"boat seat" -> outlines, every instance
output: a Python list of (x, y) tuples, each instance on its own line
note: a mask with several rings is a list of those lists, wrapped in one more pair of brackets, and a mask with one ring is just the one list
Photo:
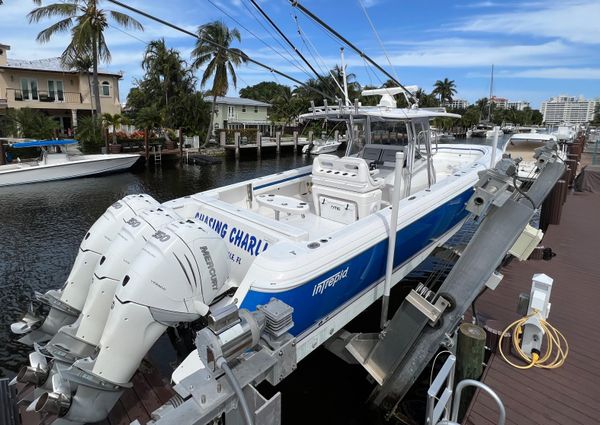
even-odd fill
[(275, 219), (278, 220), (281, 212), (289, 214), (304, 214), (309, 212), (309, 207), (308, 203), (302, 201), (291, 197), (281, 195), (269, 194), (262, 194), (255, 197), (259, 205), (272, 209), (275, 213)]
[(350, 157), (339, 158), (334, 155), (322, 155), (316, 157), (313, 163), (312, 174), (312, 181), (314, 185), (326, 186), (358, 193), (364, 193), (383, 188), (384, 182), (382, 178), (374, 178), (366, 160), (364, 158)]
[(313, 161), (312, 178), (312, 192), (316, 215), (341, 223), (348, 224), (379, 210), (382, 196), (382, 189), (385, 183), (383, 178), (375, 178), (365, 159), (356, 157), (347, 157), (339, 158), (333, 155), (321, 155)]

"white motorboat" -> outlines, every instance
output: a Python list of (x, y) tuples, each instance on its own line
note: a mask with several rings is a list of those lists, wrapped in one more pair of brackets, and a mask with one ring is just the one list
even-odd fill
[[(65, 287), (37, 297), (51, 305), (47, 318), (29, 315), (22, 321), (12, 325), (13, 332), (26, 333), (29, 343), (51, 339), (40, 351), (54, 360), (51, 365), (35, 356), (30, 358), (33, 365), (18, 376), (21, 381), (57, 383), (35, 402), (36, 411), (60, 411), (63, 419), (80, 423), (104, 420), (147, 352), (169, 325), (194, 322), (211, 312), (236, 306), (252, 311), (276, 298), (293, 309), (293, 318), (282, 329), (294, 336), (294, 358), (298, 363), (384, 294), (387, 255), (392, 234), (396, 240), (390, 249), (391, 285), (396, 284), (457, 231), (468, 216), (465, 205), (471, 196), (480, 171), (487, 169), (502, 152), (490, 146), (458, 144), (434, 145), (428, 122), (435, 118), (458, 118), (456, 114), (415, 108), (401, 110), (389, 106), (397, 89), (371, 90), (383, 97), (380, 106), (315, 107), (300, 119), (346, 122), (348, 142), (344, 157), (322, 154), (315, 158), (312, 165), (245, 181), (169, 201), (161, 205), (146, 195), (131, 195), (111, 206), (85, 236)], [(198, 345), (172, 377), (176, 383), (204, 367), (197, 353), (207, 347)], [(374, 131), (390, 132), (389, 144), (372, 143)], [(195, 339), (195, 329), (189, 326), (190, 338)], [(241, 330), (243, 325), (235, 325), (230, 332)], [(390, 232), (391, 222), (397, 226)]]
[[(536, 149), (540, 148), (548, 143), (558, 143), (559, 141), (555, 134), (531, 132), (532, 133), (518, 133), (511, 136), (504, 148), (506, 154), (513, 158), (521, 158), (521, 162), (518, 165), (518, 176), (522, 179), (529, 179), (534, 177), (537, 168), (536, 161), (534, 157)], [(558, 152), (559, 157), (566, 160), (566, 146), (564, 142)]]
[(34, 141), (22, 141), (10, 144), (11, 148), (41, 148), (42, 152), (39, 159), (34, 161), (20, 161), (0, 166), (0, 186), (7, 186), (75, 178), (121, 171), (128, 169), (141, 157), (137, 154), (108, 154), (86, 155), (72, 155), (67, 152), (67, 145), (79, 143), (75, 140), (38, 140)]
[(336, 152), (343, 142), (342, 140), (337, 140), (327, 138), (329, 139), (323, 139), (315, 140), (307, 145), (303, 146), (302, 153), (306, 154), (309, 153), (313, 155), (332, 153)]

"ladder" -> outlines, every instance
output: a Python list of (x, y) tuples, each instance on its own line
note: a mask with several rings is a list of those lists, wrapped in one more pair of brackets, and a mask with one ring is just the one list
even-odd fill
[(157, 146), (153, 146), (153, 154), (155, 166), (160, 166), (162, 162), (162, 148), (159, 144), (158, 149)]

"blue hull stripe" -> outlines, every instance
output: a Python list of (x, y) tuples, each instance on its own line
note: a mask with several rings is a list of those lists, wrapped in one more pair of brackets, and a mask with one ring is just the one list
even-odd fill
[[(272, 297), (276, 297), (294, 308), (293, 319), (295, 324), (290, 332), (294, 335), (298, 335), (352, 298), (384, 277), (388, 243), (388, 239), (384, 239), (346, 262), (336, 266), (325, 273), (299, 286), (278, 293), (268, 292), (261, 292), (251, 288), (240, 306), (253, 311), (257, 305), (266, 304)], [(395, 268), (405, 263), (455, 226), (468, 215), (464, 207), (473, 192), (469, 189), (401, 230), (397, 234), (394, 264)], [(321, 288), (314, 289), (329, 278), (328, 284)]]
[(311, 175), (311, 172), (307, 173), (301, 174), (287, 178), (280, 180), (268, 183), (254, 187), (255, 190), (261, 189), (275, 185), (288, 181), (304, 177)]

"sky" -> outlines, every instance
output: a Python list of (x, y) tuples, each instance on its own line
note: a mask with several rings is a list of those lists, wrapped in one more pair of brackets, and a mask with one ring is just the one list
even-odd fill
[[(406, 85), (416, 85), (429, 92), (437, 79), (454, 79), (458, 93), (455, 97), (473, 102), (489, 95), (491, 68), (494, 64), (494, 96), (529, 101), (535, 109), (549, 97), (564, 94), (593, 98), (600, 97), (600, 0), (499, 0), (495, 1), (467, 0), (301, 0), (302, 4), (338, 31)], [(193, 32), (201, 24), (221, 19), (230, 27), (239, 28), (242, 42), (235, 45), (253, 58), (303, 81), (313, 76), (260, 16), (248, 0), (120, 0)], [(196, 39), (136, 15), (145, 27), (145, 31), (121, 30), (114, 24), (107, 30), (106, 39), (113, 56), (111, 63), (101, 65), (105, 69), (124, 72), (121, 88), (122, 103), (137, 79), (143, 76), (141, 62), (145, 46), (149, 41), (164, 37), (168, 46), (178, 49), (188, 61)], [(259, 0), (262, 7), (318, 71), (324, 71), (340, 63), (340, 49), (342, 45), (285, 0)], [(11, 45), (10, 57), (20, 59), (39, 59), (60, 55), (68, 42), (68, 32), (43, 45), (36, 41), (37, 33), (55, 21), (51, 20), (29, 25), (26, 15), (35, 7), (31, 0), (5, 0), (0, 9), (0, 44)], [(381, 85), (387, 78), (346, 47), (345, 59), (349, 72), (354, 73), (361, 84)], [(254, 65), (242, 65), (237, 71), (238, 81), (237, 89), (263, 81), (274, 81), (292, 86), (296, 84)], [(125, 11), (104, 0), (102, 8)], [(237, 95), (237, 90), (231, 87), (229, 95)]]

